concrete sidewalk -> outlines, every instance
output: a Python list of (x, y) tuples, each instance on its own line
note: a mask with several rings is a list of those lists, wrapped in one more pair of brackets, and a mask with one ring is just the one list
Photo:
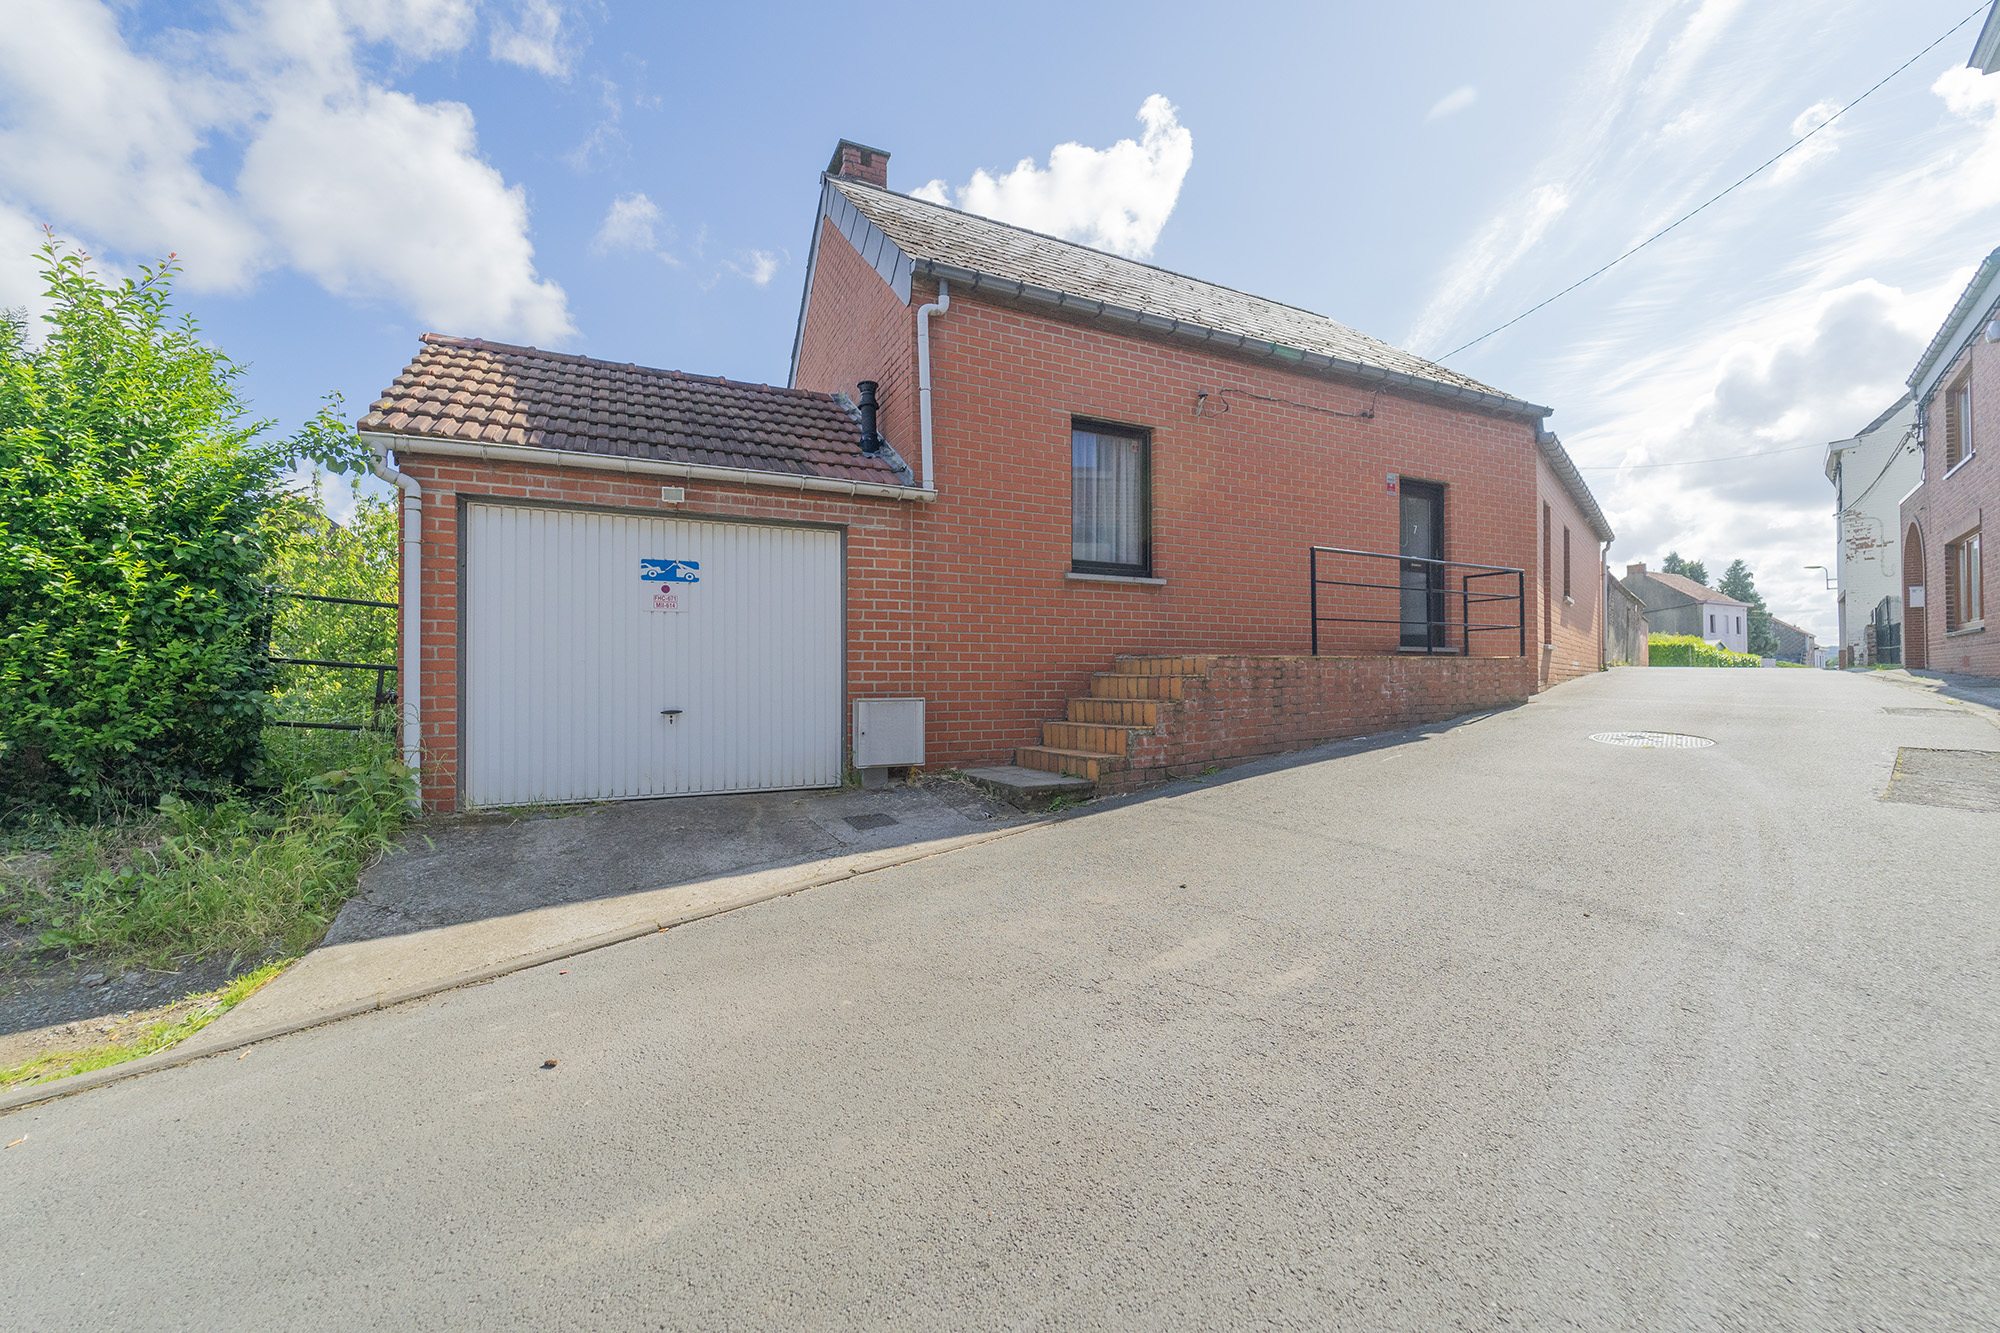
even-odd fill
[(451, 817), (417, 829), (402, 849), (371, 868), (319, 947), (174, 1053), (183, 1057), (236, 1044), (248, 1036), (336, 1018), (628, 939), (724, 910), (982, 841), (1040, 822), (959, 784), (937, 780), (879, 791), (793, 792), (684, 798)]

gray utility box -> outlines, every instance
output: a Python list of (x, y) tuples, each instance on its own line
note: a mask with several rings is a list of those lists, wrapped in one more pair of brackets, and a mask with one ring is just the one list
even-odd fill
[(920, 766), (924, 763), (925, 703), (924, 698), (873, 698), (856, 700), (854, 704), (853, 735), (854, 767), (861, 770), (906, 766)]

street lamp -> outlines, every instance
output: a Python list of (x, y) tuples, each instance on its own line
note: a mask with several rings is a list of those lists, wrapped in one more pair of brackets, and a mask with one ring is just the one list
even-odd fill
[(1834, 590), (1836, 586), (1834, 576), (1822, 565), (1810, 565), (1802, 567), (1809, 570), (1814, 569), (1820, 570), (1825, 580), (1825, 590)]

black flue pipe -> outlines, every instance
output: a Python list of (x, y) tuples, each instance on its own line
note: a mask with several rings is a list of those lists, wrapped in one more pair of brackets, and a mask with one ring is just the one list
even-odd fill
[(861, 448), (866, 453), (873, 454), (879, 452), (883, 441), (877, 427), (877, 406), (876, 393), (878, 385), (876, 381), (860, 381), (858, 385), (858, 407), (861, 418)]

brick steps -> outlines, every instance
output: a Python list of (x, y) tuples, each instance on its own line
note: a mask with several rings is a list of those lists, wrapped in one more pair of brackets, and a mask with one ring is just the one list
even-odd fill
[(1123, 772), (1140, 738), (1152, 735), (1162, 720), (1162, 710), (1173, 707), (1185, 698), (1188, 681), (1206, 676), (1209, 660), (1199, 656), (1163, 655), (1118, 658), (1109, 671), (1093, 674), (1089, 696), (1067, 700), (1064, 719), (1043, 722), (1042, 744), (1017, 748), (1015, 760), (1018, 767), (1073, 776), (1098, 784)]
[(1150, 699), (1111, 699), (1093, 698), (1072, 698), (1067, 702), (1066, 717), (1069, 722), (1101, 725), (1150, 728), (1157, 724), (1160, 702)]
[(1184, 697), (1185, 678), (1170, 676), (1148, 676), (1120, 673), (1097, 673), (1091, 680), (1091, 697), (1095, 699), (1117, 699), (1126, 700), (1149, 699), (1179, 699)]

